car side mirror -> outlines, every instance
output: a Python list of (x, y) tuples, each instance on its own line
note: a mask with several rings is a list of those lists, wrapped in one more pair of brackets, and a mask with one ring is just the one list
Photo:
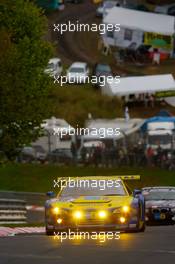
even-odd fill
[(51, 198), (54, 198), (56, 196), (54, 192), (52, 191), (50, 191), (46, 193), (47, 196)]
[(141, 190), (137, 189), (134, 189), (133, 194), (134, 198), (136, 195), (140, 195), (142, 193)]

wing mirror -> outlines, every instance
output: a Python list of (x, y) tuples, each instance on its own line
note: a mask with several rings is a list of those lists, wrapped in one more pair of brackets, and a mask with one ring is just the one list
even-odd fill
[(134, 189), (133, 194), (134, 198), (136, 195), (140, 195), (142, 192), (142, 191), (138, 189)]
[(46, 193), (47, 196), (51, 198), (54, 198), (56, 196), (54, 192), (52, 191), (50, 191)]

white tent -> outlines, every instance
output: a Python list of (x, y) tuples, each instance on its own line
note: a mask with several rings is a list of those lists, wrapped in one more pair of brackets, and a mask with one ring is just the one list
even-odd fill
[[(140, 128), (144, 121), (145, 120), (137, 118), (129, 119), (127, 122), (125, 118), (116, 118), (114, 119), (94, 119), (86, 121), (86, 126), (89, 130), (90, 133), (86, 134), (81, 137), (81, 142), (97, 141), (104, 140), (108, 140), (110, 139), (114, 141), (118, 140), (125, 137), (126, 136), (136, 133)], [(108, 133), (109, 129), (115, 131), (116, 128), (120, 133), (116, 135), (116, 133)]]
[(103, 22), (107, 24), (119, 24), (123, 27), (125, 28), (138, 30), (146, 32), (158, 33), (164, 35), (173, 35), (175, 31), (174, 27), (175, 23), (175, 17), (173, 16), (166, 15), (140, 11), (118, 7), (113, 7), (109, 12), (104, 18)]
[(124, 77), (120, 78), (120, 83), (116, 83), (114, 78), (113, 82), (108, 83), (104, 86), (101, 86), (102, 92), (104, 94), (106, 94), (112, 96), (126, 96), (132, 94), (138, 94), (151, 93), (153, 94), (157, 92), (174, 91), (175, 91), (175, 81), (172, 75), (170, 74), (163, 74), (161, 75), (156, 75), (133, 77)]

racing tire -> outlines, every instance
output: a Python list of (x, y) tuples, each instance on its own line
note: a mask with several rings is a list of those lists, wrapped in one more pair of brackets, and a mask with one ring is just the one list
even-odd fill
[(146, 227), (145, 221), (144, 223), (143, 223), (141, 228), (139, 228), (138, 232), (144, 232)]
[[(141, 228), (140, 226), (140, 222), (141, 214), (141, 206), (139, 206), (139, 210), (138, 221), (138, 232), (144, 232), (146, 227), (145, 220), (144, 221), (142, 224)], [(145, 207), (144, 205), (144, 209), (145, 211)]]
[(54, 234), (54, 230), (50, 230), (46, 228), (46, 235), (49, 236), (53, 236)]

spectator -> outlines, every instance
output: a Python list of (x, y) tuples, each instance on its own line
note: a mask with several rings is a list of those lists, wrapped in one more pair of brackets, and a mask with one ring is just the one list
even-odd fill
[(147, 162), (148, 162), (148, 166), (152, 166), (153, 165), (153, 161), (154, 155), (155, 154), (153, 149), (150, 147), (149, 147), (146, 152)]
[(128, 107), (126, 105), (125, 110), (125, 118), (126, 122), (128, 122), (130, 118), (129, 111)]
[(101, 147), (97, 146), (99, 147), (94, 148), (94, 162), (95, 166), (99, 166), (100, 162), (101, 164), (102, 155), (102, 151)]
[(87, 152), (85, 147), (83, 145), (83, 148), (81, 150), (81, 156), (83, 164), (87, 163), (86, 162)]
[(152, 62), (154, 66), (155, 64), (158, 65), (160, 64), (160, 53), (158, 49), (154, 49), (153, 54), (153, 61)]
[(71, 148), (71, 152), (73, 157), (73, 161), (76, 165), (77, 161), (77, 148), (75, 143), (73, 142), (72, 141)]
[(144, 98), (144, 104), (147, 109), (148, 105), (149, 97), (147, 93)]
[(149, 101), (151, 108), (154, 108), (155, 104), (155, 99), (153, 95), (150, 95), (149, 97)]

